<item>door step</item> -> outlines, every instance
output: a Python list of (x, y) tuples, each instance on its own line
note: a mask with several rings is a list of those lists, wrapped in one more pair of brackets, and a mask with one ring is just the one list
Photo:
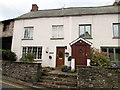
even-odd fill
[(47, 73), (46, 74), (46, 75), (41, 77), (39, 81), (38, 83), (37, 81), (37, 85), (41, 85), (48, 88), (77, 88), (77, 74), (71, 74), (67, 73), (69, 74), (65, 73), (60, 72), (62, 73), (57, 73), (49, 72)]

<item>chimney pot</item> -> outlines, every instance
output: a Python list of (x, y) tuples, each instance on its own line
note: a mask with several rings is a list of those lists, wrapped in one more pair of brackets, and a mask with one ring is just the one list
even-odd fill
[(120, 0), (115, 0), (114, 4), (112, 5), (116, 6), (120, 6)]
[(39, 6), (38, 8), (37, 4), (32, 4), (32, 8), (31, 11), (38, 11), (38, 10)]

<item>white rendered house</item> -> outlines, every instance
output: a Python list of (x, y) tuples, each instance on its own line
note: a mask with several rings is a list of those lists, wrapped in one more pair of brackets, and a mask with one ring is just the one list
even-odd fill
[(87, 65), (87, 59), (90, 59), (89, 53), (90, 49), (90, 47), (95, 47), (95, 48), (105, 52), (108, 52), (112, 61), (119, 61), (120, 59), (120, 43), (119, 45), (120, 39), (120, 26), (119, 17), (120, 13), (119, 8), (120, 7), (118, 3), (115, 4), (110, 6), (94, 7), (77, 7), (60, 9), (44, 10), (38, 10), (38, 6), (35, 4), (32, 5), (32, 7), (31, 11), (23, 15), (16, 18), (14, 24), (14, 29), (12, 45), (12, 51), (16, 53), (18, 57), (18, 62), (22, 55), (24, 53), (31, 52), (35, 54), (35, 62), (41, 62), (43, 67), (47, 66), (54, 67), (59, 67), (63, 65), (69, 65), (68, 56), (72, 56), (72, 57), (75, 61), (75, 65)]

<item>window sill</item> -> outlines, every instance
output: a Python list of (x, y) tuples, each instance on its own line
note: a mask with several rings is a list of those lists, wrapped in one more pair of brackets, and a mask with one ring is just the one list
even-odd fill
[(65, 38), (50, 38), (50, 40), (63, 40)]
[(92, 38), (87, 38), (83, 37), (83, 39), (94, 39)]
[(34, 61), (42, 61), (42, 59), (34, 59)]
[(120, 39), (120, 37), (113, 37), (113, 39)]
[(34, 40), (32, 39), (27, 39), (23, 38), (22, 40)]

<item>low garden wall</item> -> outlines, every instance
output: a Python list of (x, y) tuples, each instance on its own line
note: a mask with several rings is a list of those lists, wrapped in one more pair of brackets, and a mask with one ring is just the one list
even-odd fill
[(110, 68), (94, 67), (88, 66), (90, 67), (79, 66), (77, 67), (78, 77), (78, 87), (81, 88), (120, 88), (120, 67), (118, 68), (114, 68), (110, 67)]
[(27, 63), (23, 62), (4, 62), (3, 60), (2, 65), (2, 74), (4, 75), (18, 79), (29, 82), (34, 82), (38, 81), (41, 75), (41, 63), (29, 63), (25, 62)]

